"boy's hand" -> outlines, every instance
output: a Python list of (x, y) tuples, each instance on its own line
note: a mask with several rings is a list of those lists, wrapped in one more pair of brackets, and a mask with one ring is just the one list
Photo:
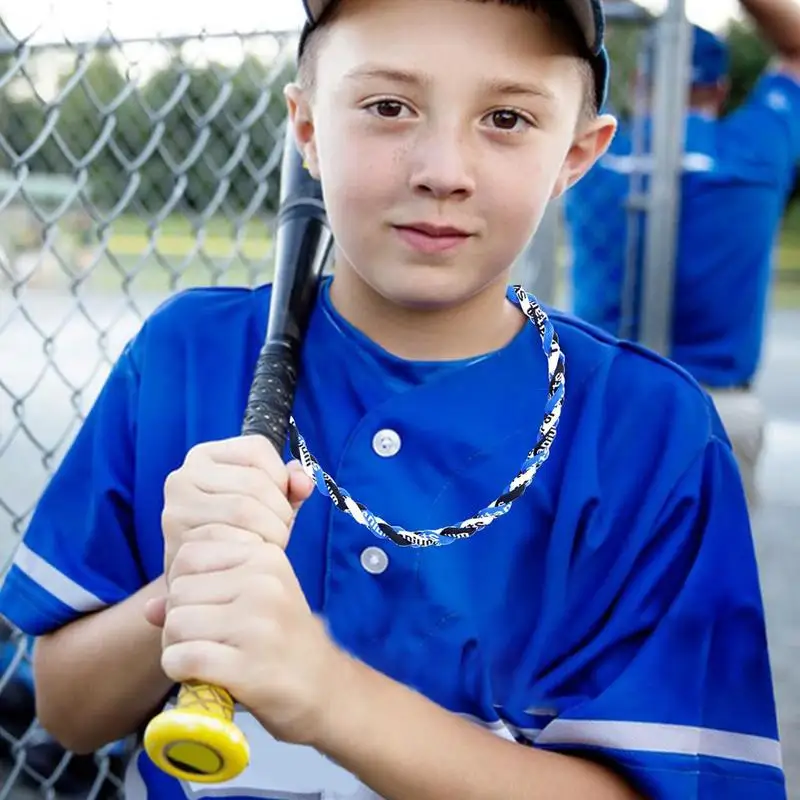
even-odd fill
[(231, 542), (203, 540), (184, 543), (173, 562), (163, 630), (162, 669), (175, 682), (196, 680), (225, 687), (239, 702), (250, 710), (273, 736), (284, 741), (307, 744), (316, 739), (327, 724), (326, 711), (344, 655), (332, 642), (320, 621), (311, 611), (283, 548), (257, 540)]
[(286, 466), (270, 442), (259, 436), (243, 436), (230, 439), (200, 444), (190, 450), (182, 466), (169, 475), (165, 483), (162, 522), (165, 548), (164, 571), (169, 583), (173, 560), (184, 544), (201, 541), (217, 541), (225, 543), (264, 541), (285, 549), (296, 510), (312, 491), (312, 483), (296, 462)]
[(240, 703), (249, 708), (272, 734), (287, 741), (305, 741), (314, 736), (329, 696), (328, 684), (342, 656), (308, 606), (285, 551), (295, 513), (314, 487), (297, 463), (285, 465), (268, 441), (255, 435), (198, 445), (190, 451), (182, 467), (170, 475), (166, 483), (163, 519), (167, 597), (149, 602), (145, 614), (150, 623), (163, 628), (162, 669), (175, 682), (196, 680), (226, 687)]

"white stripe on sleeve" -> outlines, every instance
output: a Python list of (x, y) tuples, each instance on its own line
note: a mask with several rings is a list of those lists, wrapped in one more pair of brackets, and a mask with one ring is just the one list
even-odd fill
[(13, 562), (24, 574), (52, 596), (75, 611), (83, 613), (97, 610), (106, 606), (106, 603), (55, 568), (40, 556), (35, 553), (22, 542), (18, 547)]
[(578, 720), (553, 720), (535, 739), (536, 745), (584, 745), (636, 752), (647, 752), (720, 758), (781, 769), (782, 765), (781, 749), (779, 741), (763, 737), (707, 728), (666, 724), (618, 721)]

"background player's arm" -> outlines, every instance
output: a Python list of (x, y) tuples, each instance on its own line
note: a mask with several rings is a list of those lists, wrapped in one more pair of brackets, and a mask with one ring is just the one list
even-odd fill
[(800, 2), (796, 0), (741, 0), (742, 6), (758, 27), (763, 35), (778, 52), (780, 66), (800, 79)]
[(79, 753), (89, 753), (108, 743), (124, 737), (138, 730), (161, 704), (173, 685), (161, 669), (161, 631), (145, 621), (144, 607), (148, 600), (165, 595), (166, 586), (163, 576), (119, 604), (74, 621), (55, 632), (37, 639), (34, 653), (37, 713), (42, 726), (66, 748)]

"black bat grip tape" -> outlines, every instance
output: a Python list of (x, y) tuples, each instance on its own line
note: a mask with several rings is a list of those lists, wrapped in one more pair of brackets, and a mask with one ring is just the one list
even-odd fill
[(287, 347), (272, 347), (266, 346), (259, 357), (249, 395), (242, 431), (243, 435), (257, 434), (266, 437), (273, 445), (279, 454), (283, 453), (292, 408), (297, 377), (296, 359), (292, 350)]

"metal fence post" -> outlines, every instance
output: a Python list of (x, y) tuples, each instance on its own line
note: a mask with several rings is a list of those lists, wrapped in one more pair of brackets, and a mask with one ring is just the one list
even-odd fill
[(664, 355), (669, 355), (671, 333), (677, 234), (680, 209), (680, 182), (683, 159), (691, 32), (685, 12), (685, 0), (670, 0), (666, 10), (656, 24), (657, 34), (652, 119), (652, 175), (647, 213), (644, 267), (642, 278), (641, 322), (640, 339), (644, 345)]

